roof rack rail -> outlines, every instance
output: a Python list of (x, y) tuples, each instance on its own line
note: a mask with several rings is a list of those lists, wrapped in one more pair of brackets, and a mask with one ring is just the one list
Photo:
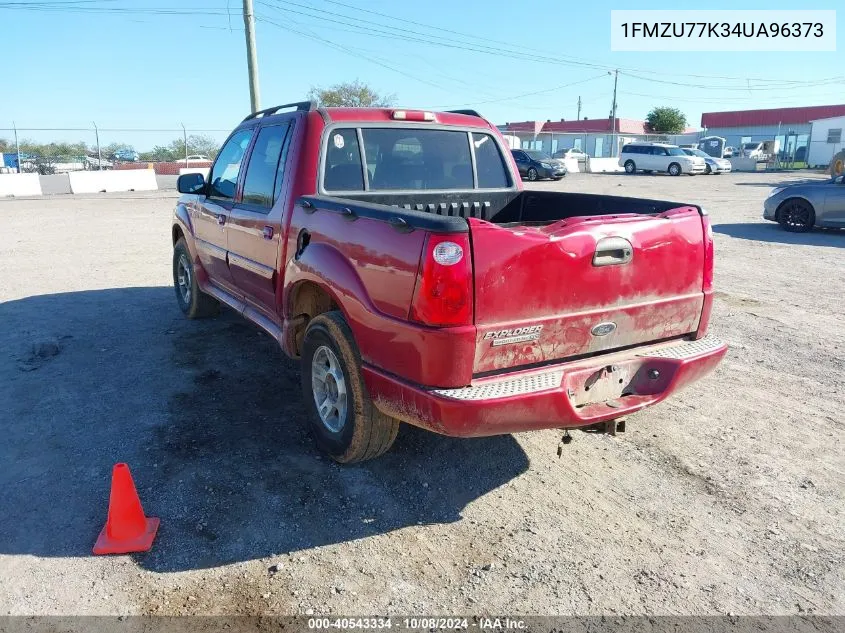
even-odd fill
[(300, 102), (295, 102), (276, 106), (258, 111), (251, 114), (246, 117), (242, 122), (257, 118), (272, 115), (283, 109), (295, 107), (297, 111), (312, 111), (317, 109), (317, 104), (313, 101), (304, 101)]
[(458, 110), (451, 110), (447, 111), (448, 113), (461, 114), (481, 118), (485, 118), (475, 110), (471, 109), (460, 109)]

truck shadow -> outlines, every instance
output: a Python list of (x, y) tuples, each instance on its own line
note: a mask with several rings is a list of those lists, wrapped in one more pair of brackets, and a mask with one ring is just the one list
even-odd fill
[(6, 509), (0, 528), (0, 553), (42, 556), (87, 556), (106, 517), (110, 471), (114, 462), (129, 462), (147, 514), (163, 521), (151, 553), (134, 555), (141, 567), (161, 572), (206, 568), (383, 534), (411, 525), (458, 522), (466, 505), (525, 472), (530, 462), (513, 436), (461, 440), (443, 437), (404, 425), (394, 448), (382, 458), (356, 466), (339, 466), (318, 454), (307, 431), (300, 392), (298, 365), (284, 357), (273, 340), (230, 311), (205, 321), (186, 321), (176, 307), (170, 287), (112, 289), (37, 296), (0, 304), (0, 347), (9, 351), (0, 358), (0, 399), (9, 404), (0, 415), (1, 448), (0, 505)]
[(771, 222), (751, 222), (747, 223), (734, 223), (716, 224), (712, 227), (714, 232), (740, 239), (776, 243), (817, 246), (838, 247), (845, 247), (845, 231), (838, 229), (816, 229), (807, 233), (791, 233), (785, 230), (775, 223)]

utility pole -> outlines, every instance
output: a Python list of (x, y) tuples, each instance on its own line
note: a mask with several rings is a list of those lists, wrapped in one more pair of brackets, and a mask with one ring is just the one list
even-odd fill
[(258, 70), (257, 55), (255, 41), (255, 26), (252, 0), (243, 0), (243, 15), (245, 27), (245, 32), (247, 52), (247, 58), (249, 81), (250, 99), (252, 112), (257, 112), (260, 108)]
[(617, 114), (617, 87), (619, 70), (617, 68), (614, 72), (614, 84), (612, 108), (611, 112), (612, 136), (612, 156), (616, 156), (618, 151), (616, 137), (616, 132), (617, 124), (616, 126)]
[(579, 95), (577, 105), (577, 113), (576, 120), (580, 120), (581, 107), (582, 105), (581, 97)]

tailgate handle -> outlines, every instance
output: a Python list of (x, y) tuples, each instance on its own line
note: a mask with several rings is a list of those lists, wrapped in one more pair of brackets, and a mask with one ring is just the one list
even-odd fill
[(620, 237), (608, 237), (598, 241), (592, 262), (594, 266), (620, 265), (629, 263), (633, 257), (633, 247), (629, 241)]

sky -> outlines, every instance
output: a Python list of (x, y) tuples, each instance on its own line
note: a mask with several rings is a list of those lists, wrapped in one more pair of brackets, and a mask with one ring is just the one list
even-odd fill
[[(653, 106), (679, 107), (697, 128), (702, 112), (728, 110), (845, 103), (845, 72), (841, 1), (821, 0), (803, 8), (782, 0), (709, 2), (706, 9), (838, 9), (837, 52), (791, 53), (714, 53), (610, 52), (610, 11), (614, 8), (668, 9), (687, 8), (671, 2), (524, 2), (496, 0), (255, 0), (261, 106), (304, 100), (310, 88), (358, 79), (382, 93), (395, 95), (397, 105), (422, 109), (474, 108), (493, 122), (575, 119), (580, 96), (582, 117), (607, 118), (612, 104), (613, 76), (607, 71), (619, 68), (617, 116), (642, 120)], [(0, 0), (0, 30), (4, 61), (0, 69), (0, 138), (11, 138), (13, 121), (21, 138), (94, 142), (94, 124), (101, 128), (100, 143), (127, 142), (142, 151), (181, 136), (181, 125), (221, 139), (250, 111), (241, 0)], [(80, 128), (61, 131), (34, 131), (30, 128)]]

